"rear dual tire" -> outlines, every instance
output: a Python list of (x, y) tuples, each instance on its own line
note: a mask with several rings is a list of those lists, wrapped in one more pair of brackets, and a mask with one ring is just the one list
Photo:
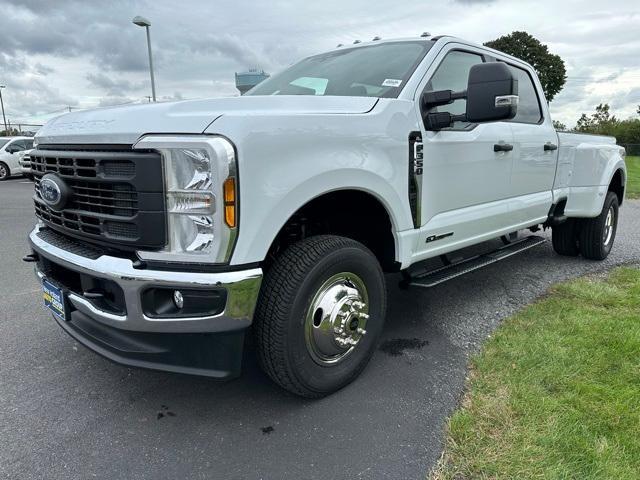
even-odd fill
[(558, 254), (566, 256), (576, 256), (580, 254), (587, 259), (598, 260), (606, 259), (612, 248), (616, 236), (619, 211), (619, 204), (617, 195), (613, 192), (608, 192), (601, 212), (596, 218), (582, 219), (571, 218), (562, 224), (552, 228), (552, 241), (554, 249)]

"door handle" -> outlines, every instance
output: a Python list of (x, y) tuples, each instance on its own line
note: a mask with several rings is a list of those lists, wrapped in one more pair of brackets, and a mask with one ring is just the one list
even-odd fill
[(494, 152), (508, 152), (513, 150), (513, 145), (504, 143), (497, 143), (499, 144), (494, 144)]
[(557, 145), (550, 142), (547, 142), (544, 146), (544, 151), (554, 151), (558, 149), (558, 147)]

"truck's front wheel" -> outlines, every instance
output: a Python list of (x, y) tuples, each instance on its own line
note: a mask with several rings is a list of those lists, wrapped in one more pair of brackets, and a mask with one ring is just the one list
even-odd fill
[(341, 388), (354, 380), (365, 367), (374, 351), (383, 326), (386, 307), (386, 290), (383, 273), (376, 258), (365, 246), (348, 238), (326, 235), (307, 238), (287, 248), (277, 259), (266, 274), (257, 305), (254, 328), (259, 360), (266, 373), (279, 385), (295, 394), (311, 398), (324, 396)]

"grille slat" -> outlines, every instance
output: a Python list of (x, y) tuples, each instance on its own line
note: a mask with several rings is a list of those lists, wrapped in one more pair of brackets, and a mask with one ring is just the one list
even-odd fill
[[(85, 186), (72, 179), (65, 182), (70, 186), (74, 193), (68, 205), (68, 208), (75, 209), (87, 209), (88, 211), (110, 215), (129, 216), (133, 216), (138, 212), (137, 193), (131, 190), (131, 186), (126, 184), (112, 184), (100, 182), (94, 187)], [(39, 196), (39, 189), (40, 177), (34, 176), (36, 194)], [(126, 214), (122, 214), (122, 209), (127, 210)], [(119, 186), (123, 190), (116, 190)]]
[[(35, 184), (35, 194), (34, 198), (36, 215), (46, 223), (60, 231), (104, 243), (114, 244), (118, 247), (131, 247), (142, 246), (160, 249), (166, 243), (166, 213), (164, 207), (164, 197), (161, 158), (159, 154), (152, 152), (140, 152), (122, 149), (101, 148), (94, 150), (79, 150), (77, 146), (56, 146), (52, 148), (39, 146), (31, 155), (30, 162)], [(54, 172), (69, 188), (71, 193), (62, 211), (54, 211), (43, 201), (39, 190), (41, 177)]]

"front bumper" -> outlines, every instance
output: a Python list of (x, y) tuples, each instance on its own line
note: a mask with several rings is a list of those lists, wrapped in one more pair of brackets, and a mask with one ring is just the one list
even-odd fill
[[(39, 259), (35, 266), (36, 275), (41, 279), (49, 276), (49, 270), (44, 266), (53, 264), (58, 271), (68, 272), (72, 275), (81, 275), (82, 281), (65, 283), (65, 278), (52, 278), (65, 292), (68, 303), (69, 317), (67, 321), (56, 319), (62, 328), (80, 343), (110, 359), (123, 364), (169, 371), (204, 375), (222, 378), (238, 375), (244, 332), (251, 323), (262, 279), (262, 270), (258, 268), (236, 271), (210, 273), (136, 269), (131, 259), (105, 255), (94, 258), (85, 257), (82, 251), (46, 241), (40, 234), (42, 227), (36, 226), (29, 236), (30, 246)], [(226, 302), (221, 313), (202, 317), (164, 317), (146, 315), (143, 306), (142, 295), (149, 287), (177, 289), (208, 289), (225, 290)], [(82, 285), (88, 284), (86, 279), (114, 283), (123, 293), (125, 312), (117, 313), (101, 308), (89, 295), (83, 296)]]

